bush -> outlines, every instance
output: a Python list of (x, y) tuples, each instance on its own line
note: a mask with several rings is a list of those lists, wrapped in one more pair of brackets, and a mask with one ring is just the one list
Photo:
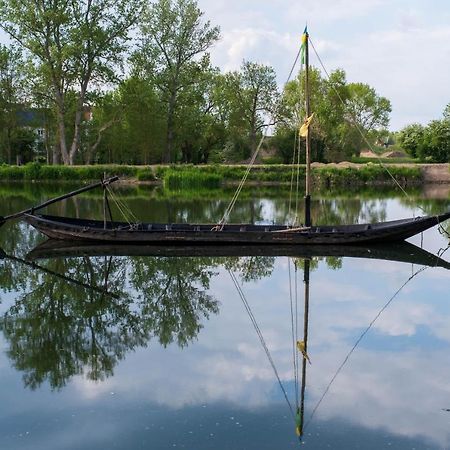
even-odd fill
[(137, 179), (140, 181), (155, 181), (156, 179), (156, 177), (152, 169), (150, 168), (147, 168), (143, 169), (138, 169), (137, 175)]
[(189, 189), (208, 188), (210, 189), (219, 188), (221, 183), (222, 178), (219, 174), (203, 173), (199, 171), (189, 170), (181, 171), (172, 169), (165, 172), (164, 183), (164, 187), (170, 190), (182, 190)]

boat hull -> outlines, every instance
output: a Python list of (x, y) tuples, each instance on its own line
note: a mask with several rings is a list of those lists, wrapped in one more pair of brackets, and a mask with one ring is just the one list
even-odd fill
[(437, 216), (431, 216), (369, 224), (326, 226), (317, 226), (306, 229), (302, 228), (293, 229), (287, 226), (275, 225), (229, 224), (218, 230), (214, 225), (196, 224), (160, 224), (150, 223), (130, 224), (122, 222), (106, 222), (106, 228), (103, 221), (76, 219), (63, 217), (42, 215), (25, 215), (27, 222), (49, 237), (54, 239), (91, 241), (98, 242), (159, 244), (257, 244), (261, 245), (322, 244), (342, 245), (349, 244), (360, 244), (402, 241), (426, 230), (450, 218), (450, 212)]

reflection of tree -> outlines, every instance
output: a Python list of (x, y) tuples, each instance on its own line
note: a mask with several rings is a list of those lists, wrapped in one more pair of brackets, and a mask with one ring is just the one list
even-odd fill
[(243, 282), (249, 282), (268, 277), (272, 274), (276, 257), (256, 256), (223, 259), (224, 267), (240, 274), (240, 277)]
[[(123, 293), (124, 277), (108, 278), (108, 293), (100, 294), (60, 280), (46, 274), (36, 276), (30, 283), (28, 291), (24, 293), (6, 313), (1, 324), (3, 332), (10, 345), (8, 354), (17, 369), (25, 372), (24, 379), (26, 385), (34, 390), (47, 379), (53, 388), (62, 388), (71, 376), (83, 373), (89, 378), (96, 381), (112, 374), (115, 364), (124, 357), (127, 351), (138, 345), (145, 345), (147, 338), (147, 332), (138, 314), (131, 306), (131, 299)], [(109, 266), (110, 273), (120, 274), (123, 261), (112, 261), (108, 264), (98, 259), (93, 261), (88, 258), (67, 260), (58, 259), (50, 262), (51, 269), (66, 274), (75, 279), (100, 286), (107, 278), (106, 271)], [(122, 296), (110, 295), (111, 292)]]
[(139, 295), (142, 316), (152, 334), (158, 337), (161, 344), (165, 346), (175, 341), (182, 347), (186, 346), (191, 340), (195, 338), (202, 327), (201, 322), (202, 317), (208, 318), (210, 313), (217, 314), (219, 310), (217, 301), (207, 293), (215, 264), (210, 258), (177, 258), (160, 257), (156, 258), (132, 258), (131, 283)]
[[(218, 313), (218, 302), (207, 293), (214, 269), (220, 262), (220, 258), (82, 258), (59, 258), (48, 261), (44, 268), (76, 280), (78, 284), (62, 280), (49, 273), (30, 271), (30, 267), (15, 260), (5, 260), (12, 268), (8, 277), (0, 277), (0, 288), (11, 289), (11, 282), (17, 277), (23, 281), (19, 288), (22, 293), (5, 314), (0, 326), (9, 345), (7, 353), (16, 369), (24, 372), (25, 385), (34, 389), (47, 380), (54, 389), (62, 388), (73, 375), (84, 374), (91, 380), (101, 380), (112, 375), (115, 365), (131, 350), (139, 346), (145, 346), (153, 335), (165, 346), (174, 341), (184, 347), (196, 337), (202, 326), (202, 320), (212, 313)], [(135, 290), (135, 295), (127, 294), (127, 277)], [(82, 287), (80, 283), (96, 288)]]
[[(386, 201), (379, 202), (378, 200), (366, 200), (355, 197), (353, 198), (337, 198), (333, 199), (325, 198), (317, 198), (312, 200), (311, 209), (313, 224), (328, 225), (350, 224), (368, 222), (378, 222), (386, 219)], [(278, 201), (272, 208), (276, 213), (275, 223), (288, 223), (289, 219), (289, 201)], [(299, 202), (298, 219), (299, 223), (303, 221), (304, 213), (304, 209), (303, 198)], [(291, 222), (295, 213), (291, 209)]]
[[(419, 207), (421, 208), (420, 215), (437, 215), (441, 214), (450, 210), (450, 201), (447, 199), (430, 199), (420, 198), (422, 199), (402, 197), (400, 201), (403, 204), (409, 207), (413, 210)], [(442, 224), (442, 227), (449, 237), (450, 235), (450, 221), (446, 221), (446, 222)]]

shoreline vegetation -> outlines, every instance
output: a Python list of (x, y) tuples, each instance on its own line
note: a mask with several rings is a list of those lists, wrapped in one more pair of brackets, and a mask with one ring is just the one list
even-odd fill
[[(118, 175), (122, 181), (134, 184), (150, 184), (161, 185), (170, 190), (206, 188), (215, 189), (239, 184), (247, 169), (247, 165), (160, 165), (146, 166), (112, 165), (69, 166), (42, 165), (38, 163), (32, 163), (22, 166), (4, 165), (0, 166), (0, 181), (67, 181), (71, 182), (76, 181), (88, 182), (101, 179), (104, 175), (109, 176)], [(396, 185), (394, 179), (402, 186), (419, 186), (423, 184), (443, 181), (427, 176), (430, 165), (414, 164), (391, 164), (387, 166), (372, 163), (362, 164), (347, 163), (333, 164), (324, 164), (314, 163), (312, 167), (312, 182), (318, 188), (373, 185)], [(254, 165), (247, 178), (247, 185), (290, 185), (292, 176), (295, 184), (298, 175), (301, 184), (305, 174), (305, 166), (273, 164), (274, 165)], [(449, 164), (434, 164), (433, 168), (438, 168), (450, 176)]]

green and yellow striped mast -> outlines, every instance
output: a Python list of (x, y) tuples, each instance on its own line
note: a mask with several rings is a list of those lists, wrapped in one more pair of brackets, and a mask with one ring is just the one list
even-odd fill
[(305, 65), (305, 119), (300, 128), (300, 136), (306, 138), (306, 153), (305, 157), (306, 161), (306, 175), (305, 198), (304, 196), (305, 204), (305, 227), (311, 227), (311, 141), (309, 129), (313, 114), (311, 114), (310, 101), (309, 70), (309, 35), (306, 26), (302, 36), (301, 57), (301, 63)]

